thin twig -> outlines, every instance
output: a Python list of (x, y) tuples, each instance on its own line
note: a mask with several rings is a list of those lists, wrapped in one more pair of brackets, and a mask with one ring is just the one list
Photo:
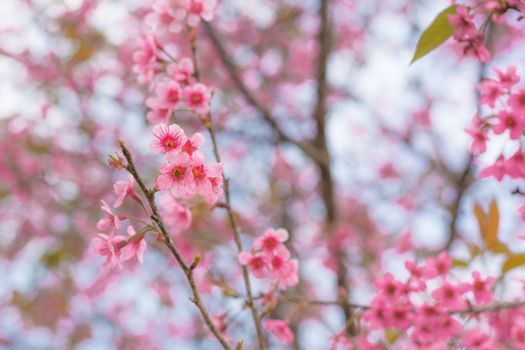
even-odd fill
[(192, 296), (191, 300), (199, 310), (206, 324), (225, 350), (230, 350), (232, 349), (221, 333), (217, 329), (210, 316), (201, 299), (200, 293), (196, 285), (193, 274), (194, 269), (200, 260), (199, 255), (189, 267), (184, 261), (177, 249), (162, 220), (154, 200), (155, 190), (149, 190), (140, 176), (136, 168), (131, 154), (122, 140), (119, 140), (119, 145), (124, 156), (127, 161), (126, 169), (133, 177), (138, 184), (148, 203), (151, 213), (150, 217), (161, 233), (164, 242), (171, 252), (184, 273), (192, 291)]
[(255, 96), (249, 89), (243, 81), (236, 65), (227, 51), (220, 37), (211, 24), (207, 22), (204, 22), (208, 35), (217, 51), (222, 62), (234, 84), (247, 101), (249, 103), (260, 113), (266, 122), (277, 135), (279, 140), (296, 145), (300, 149), (308, 156), (318, 162), (325, 162), (325, 158), (311, 142), (307, 141), (299, 141), (294, 139), (285, 132), (278, 123), (276, 119), (272, 114)]
[[(260, 350), (264, 350), (266, 346), (263, 331), (261, 318), (254, 302), (252, 289), (249, 275), (247, 267), (245, 265), (241, 265), (242, 273), (246, 291), (246, 303), (251, 312), (257, 335), (257, 341)], [(231, 204), (231, 199), (229, 185), (229, 181), (226, 177), (223, 170), (221, 174), (223, 181), (223, 187), (225, 198), (225, 207), (233, 233), (233, 237), (239, 254), (243, 250), (240, 233)], [(204, 121), (205, 126), (209, 132), (212, 142), (214, 155), (217, 162), (221, 164), (221, 158), (216, 136), (215, 128), (212, 119), (211, 113), (208, 113)], [(198, 68), (196, 40), (194, 36), (191, 41), (192, 51), (192, 58), (195, 71), (195, 78), (200, 82), (200, 77)]]

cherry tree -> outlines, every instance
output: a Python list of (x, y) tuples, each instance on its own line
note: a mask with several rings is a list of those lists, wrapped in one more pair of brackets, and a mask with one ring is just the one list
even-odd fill
[(0, 349), (29, 349), (525, 349), (524, 247), (523, 239), (525, 159), (521, 138), (525, 131), (525, 86), (521, 80), (525, 6), (522, 0), (420, 1), (386, 0), (248, 1), (226, 0), (6, 0), (0, 23), (1, 124), (0, 193), (0, 269), (6, 277), (0, 288)]

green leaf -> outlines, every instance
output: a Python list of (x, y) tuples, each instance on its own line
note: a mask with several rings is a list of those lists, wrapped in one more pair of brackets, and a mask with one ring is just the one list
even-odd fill
[(502, 267), (502, 272), (505, 273), (514, 268), (525, 265), (525, 254), (513, 254), (515, 255), (510, 255), (505, 262)]
[(468, 267), (469, 263), (466, 261), (465, 261), (458, 259), (453, 259), (452, 262), (454, 267), (459, 267), (464, 268)]
[(422, 34), (418, 41), (414, 55), (410, 63), (411, 64), (416, 61), (441, 45), (449, 38), (453, 35), (454, 27), (448, 22), (448, 16), (456, 12), (457, 5), (452, 5), (441, 12), (438, 15), (430, 25)]

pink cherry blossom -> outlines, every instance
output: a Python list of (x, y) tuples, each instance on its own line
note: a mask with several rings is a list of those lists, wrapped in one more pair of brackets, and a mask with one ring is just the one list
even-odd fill
[(215, 8), (217, 4), (215, 0), (180, 0), (180, 2), (183, 7), (188, 13), (187, 21), (188, 25), (192, 27), (196, 27), (199, 23), (201, 19), (205, 21), (211, 21), (213, 18)]
[(182, 85), (189, 85), (191, 76), (194, 74), (194, 66), (192, 60), (186, 57), (179, 60), (177, 63), (173, 63), (167, 66), (167, 73), (169, 77), (170, 77)]
[(163, 217), (165, 221), (175, 232), (179, 232), (183, 231), (187, 229), (191, 226), (192, 222), (192, 214), (189, 207), (181, 203), (175, 198), (170, 194), (168, 194), (161, 197), (159, 201), (159, 207), (163, 213)]
[(151, 149), (156, 153), (165, 153), (175, 151), (180, 151), (182, 147), (186, 142), (187, 139), (185, 134), (181, 127), (176, 124), (167, 125), (165, 124), (157, 124), (153, 129), (153, 134), (155, 138), (150, 145)]
[(187, 106), (195, 111), (195, 112), (203, 115), (208, 113), (210, 108), (209, 104), (211, 99), (211, 94), (206, 86), (200, 83), (196, 83), (196, 84), (185, 87), (183, 91), (183, 97), (185, 102)]
[(494, 349), (495, 344), (487, 334), (478, 329), (468, 330), (463, 341), (465, 345), (467, 350), (490, 350)]
[(208, 204), (215, 204), (219, 199), (223, 193), (223, 184), (222, 167), (222, 163), (216, 163), (218, 164), (209, 165), (207, 173), (209, 182), (211, 183), (211, 191), (203, 194)]
[(155, 66), (157, 59), (157, 53), (158, 47), (157, 42), (155, 36), (151, 35), (144, 35), (141, 40), (141, 44), (139, 50), (133, 54), (133, 59), (134, 63), (133, 70), (138, 76), (138, 81), (142, 84), (150, 83), (153, 78), (155, 70)]
[(378, 278), (374, 280), (374, 285), (378, 291), (379, 294), (384, 296), (390, 301), (396, 300), (402, 294), (403, 290), (402, 284), (398, 281), (394, 279), (394, 276), (390, 273), (386, 273), (382, 278)]
[(188, 194), (187, 187), (191, 185), (192, 178), (190, 165), (191, 158), (185, 153), (178, 153), (172, 152), (167, 155), (166, 160), (169, 162), (160, 168), (160, 173), (156, 180), (156, 188), (160, 190), (170, 190), (173, 196), (177, 198), (187, 198)]
[(188, 187), (188, 192), (192, 194), (198, 193), (205, 196), (212, 191), (212, 185), (208, 177), (208, 168), (206, 165), (206, 161), (203, 155), (199, 152), (195, 152), (191, 157), (190, 170), (190, 175), (191, 179), (190, 183)]
[(456, 13), (448, 16), (448, 20), (450, 24), (454, 26), (454, 38), (459, 41), (468, 40), (473, 39), (478, 33), (473, 20), (472, 16), (468, 10), (465, 6), (457, 6)]
[(513, 178), (521, 178), (525, 177), (525, 153), (521, 149), (517, 149), (515, 153), (505, 162), (506, 173)]
[(201, 133), (195, 133), (189, 138), (187, 140), (182, 147), (182, 152), (185, 152), (191, 156), (196, 151), (201, 147), (204, 142), (204, 138)]
[(435, 258), (428, 258), (426, 261), (426, 265), (430, 272), (429, 271), (430, 276), (434, 277), (441, 276), (443, 277), (447, 275), (449, 271), (452, 266), (452, 261), (446, 252), (442, 252)]
[(97, 229), (101, 231), (108, 229), (112, 231), (116, 230), (120, 228), (120, 220), (119, 216), (113, 213), (111, 207), (103, 200), (101, 200), (102, 204), (101, 210), (102, 209), (106, 214), (106, 216), (98, 221), (97, 225)]
[(437, 300), (440, 304), (453, 310), (459, 310), (465, 307), (466, 303), (464, 299), (463, 300), (463, 295), (466, 291), (466, 286), (462, 285), (454, 285), (448, 282), (449, 281), (444, 281), (443, 284), (432, 293), (432, 297)]
[(508, 130), (510, 131), (510, 138), (515, 140), (519, 138), (525, 129), (525, 122), (524, 118), (518, 115), (513, 111), (507, 111), (503, 110), (498, 113), (498, 123), (493, 126), (493, 130), (495, 134), (499, 135)]
[[(291, 259), (285, 263), (285, 265), (281, 269), (277, 281), (277, 285), (279, 289), (283, 290), (287, 288), (296, 286), (299, 281), (299, 263), (297, 259)], [(273, 269), (273, 263), (272, 265)]]
[(507, 103), (512, 109), (512, 111), (521, 117), (521, 116), (525, 115), (525, 88), (521, 89), (515, 93), (511, 94), (509, 98)]
[(472, 126), (470, 128), (466, 128), (465, 131), (467, 133), (474, 139), (470, 147), (470, 151), (474, 154), (483, 153), (486, 151), (486, 144), (488, 137), (483, 129), (484, 125), (479, 119), (480, 118), (475, 117), (472, 122)]
[(156, 108), (156, 100), (152, 99), (148, 99), (146, 100), (146, 104), (149, 108), (153, 108), (146, 114), (146, 119), (152, 123), (168, 123), (173, 112), (174, 111), (170, 108)]
[(183, 27), (183, 23), (186, 12), (182, 9), (175, 6), (172, 1), (168, 0), (155, 0), (151, 7), (153, 11), (148, 14), (145, 19), (145, 22), (154, 29), (157, 30), (167, 29), (168, 31), (177, 33), (181, 31)]
[(501, 97), (505, 93), (505, 89), (499, 81), (489, 79), (484, 81), (480, 83), (479, 88), (481, 95), (480, 104), (484, 105), (488, 105), (490, 108), (494, 108), (496, 100)]
[(262, 251), (268, 254), (274, 254), (280, 246), (280, 244), (286, 241), (289, 236), (287, 231), (283, 229), (279, 229), (275, 230), (271, 229), (267, 229), (264, 233), (262, 237), (257, 238), (253, 244), (253, 248), (259, 250), (257, 249), (262, 249)]
[(264, 323), (265, 328), (271, 332), (276, 337), (282, 342), (287, 345), (292, 344), (294, 340), (294, 336), (288, 325), (286, 321), (280, 320), (266, 320)]
[(128, 174), (128, 178), (125, 182), (124, 180), (116, 182), (113, 187), (115, 192), (118, 196), (114, 203), (113, 207), (116, 208), (120, 207), (127, 196), (132, 196), (130, 197), (137, 196), (134, 189), (135, 185), (135, 181), (132, 176)]
[(501, 155), (500, 155), (494, 164), (484, 168), (479, 174), (479, 178), (484, 178), (493, 176), (494, 177), (499, 181), (501, 181), (504, 176), (505, 174), (506, 176), (506, 163), (505, 158)]
[(514, 65), (510, 65), (505, 72), (496, 67), (493, 69), (496, 73), (501, 86), (508, 90), (509, 90), (520, 81), (520, 77), (519, 76), (516, 72), (516, 66)]
[(122, 250), (122, 256), (123, 260), (129, 260), (135, 256), (140, 263), (143, 263), (143, 259), (144, 253), (147, 248), (147, 243), (143, 235), (137, 235), (136, 231), (132, 226), (128, 226), (127, 231), (129, 242)]
[(483, 305), (487, 304), (492, 302), (494, 296), (493, 293), (492, 288), (496, 282), (496, 278), (493, 277), (489, 277), (485, 279), (482, 279), (478, 271), (472, 272), (473, 282), (468, 285), (469, 290), (474, 294), (474, 298), (477, 303)]
[(115, 236), (111, 234), (109, 235), (99, 233), (97, 237), (93, 238), (94, 246), (94, 250), (96, 254), (103, 256), (106, 258), (103, 264), (106, 266), (113, 267), (117, 266), (122, 267), (121, 256), (121, 251), (122, 247), (126, 244), (126, 238), (119, 235)]
[(155, 90), (156, 96), (148, 100), (146, 103), (154, 109), (174, 109), (178, 107), (181, 100), (182, 95), (182, 91), (179, 83), (173, 80), (163, 80), (157, 84)]
[(265, 277), (266, 274), (268, 261), (265, 255), (259, 253), (255, 254), (248, 252), (242, 251), (238, 256), (238, 260), (241, 265), (245, 265), (249, 267), (255, 277), (260, 279)]
[(510, 335), (512, 342), (516, 349), (525, 349), (525, 319), (521, 319), (514, 322), (513, 323), (511, 327), (510, 334)]

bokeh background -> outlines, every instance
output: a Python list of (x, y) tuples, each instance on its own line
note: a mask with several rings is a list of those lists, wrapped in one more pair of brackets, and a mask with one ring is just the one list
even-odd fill
[[(0, 276), (0, 349), (214, 349), (216, 344), (203, 329), (182, 277), (162, 245), (152, 240), (143, 265), (134, 265), (117, 272), (106, 271), (90, 246), (100, 214), (100, 199), (112, 200), (112, 184), (126, 175), (107, 166), (107, 156), (117, 150), (117, 139), (123, 138), (135, 153), (140, 168), (150, 182), (154, 179), (161, 160), (149, 151), (152, 125), (147, 121), (144, 100), (149, 92), (135, 80), (131, 57), (147, 25), (148, 0), (0, 0)], [(459, 277), (474, 268), (499, 276), (503, 257), (496, 254), (473, 254), (484, 249), (473, 210), (476, 201), (485, 209), (494, 198), (499, 208), (499, 237), (516, 252), (525, 247), (516, 237), (523, 230), (517, 209), (523, 200), (511, 192), (520, 185), (512, 181), (478, 180), (479, 168), (491, 164), (500, 153), (510, 154), (514, 150), (502, 139), (494, 138), (487, 153), (473, 161), (468, 151), (470, 140), (464, 129), (479, 110), (477, 86), (481, 78), (491, 74), (491, 67), (463, 57), (450, 42), (415, 64), (409, 65), (417, 39), (436, 14), (448, 5), (448, 1), (338, 0), (332, 5), (334, 40), (328, 68), (329, 91), (327, 133), (341, 217), (339, 243), (344, 245), (351, 278), (351, 300), (365, 305), (372, 295), (371, 280), (381, 270), (404, 276), (403, 259), (415, 256), (408, 248), (415, 247), (422, 258), (447, 248), (458, 266), (469, 265), (457, 273)], [(297, 291), (312, 292), (320, 299), (336, 299), (329, 243), (320, 244), (324, 211), (319, 193), (317, 168), (293, 145), (278, 140), (259, 113), (236, 88), (204, 28), (199, 28), (199, 59), (203, 80), (215, 89), (212, 106), (227, 175), (231, 180), (234, 201), (247, 245), (267, 227), (284, 227), (290, 231), (292, 252), (301, 260), (301, 283)], [(299, 140), (313, 136), (315, 126), (310, 114), (315, 100), (317, 0), (221, 0), (212, 23), (245, 83), (288, 133)], [(238, 299), (223, 297), (227, 286), (240, 286), (239, 273), (224, 212), (212, 211), (199, 201), (193, 203), (194, 225), (175, 238), (188, 252), (206, 252), (200, 275), (210, 284), (206, 302), (215, 314), (226, 312), (232, 336), (251, 333), (249, 316)], [(329, 336), (341, 328), (342, 316), (336, 306), (298, 312), (294, 326), (302, 349), (325, 349)], [(490, 33), (491, 65), (505, 67), (523, 57), (522, 26), (518, 21), (515, 27), (499, 26)], [(497, 296), (507, 297), (521, 293), (521, 267), (507, 273)], [(198, 119), (180, 112), (172, 119), (189, 131), (203, 131)], [(188, 51), (179, 35), (171, 36), (167, 46), (176, 57)], [(274, 312), (285, 316), (298, 311), (285, 305)], [(211, 156), (210, 140), (206, 134), (205, 152)]]

